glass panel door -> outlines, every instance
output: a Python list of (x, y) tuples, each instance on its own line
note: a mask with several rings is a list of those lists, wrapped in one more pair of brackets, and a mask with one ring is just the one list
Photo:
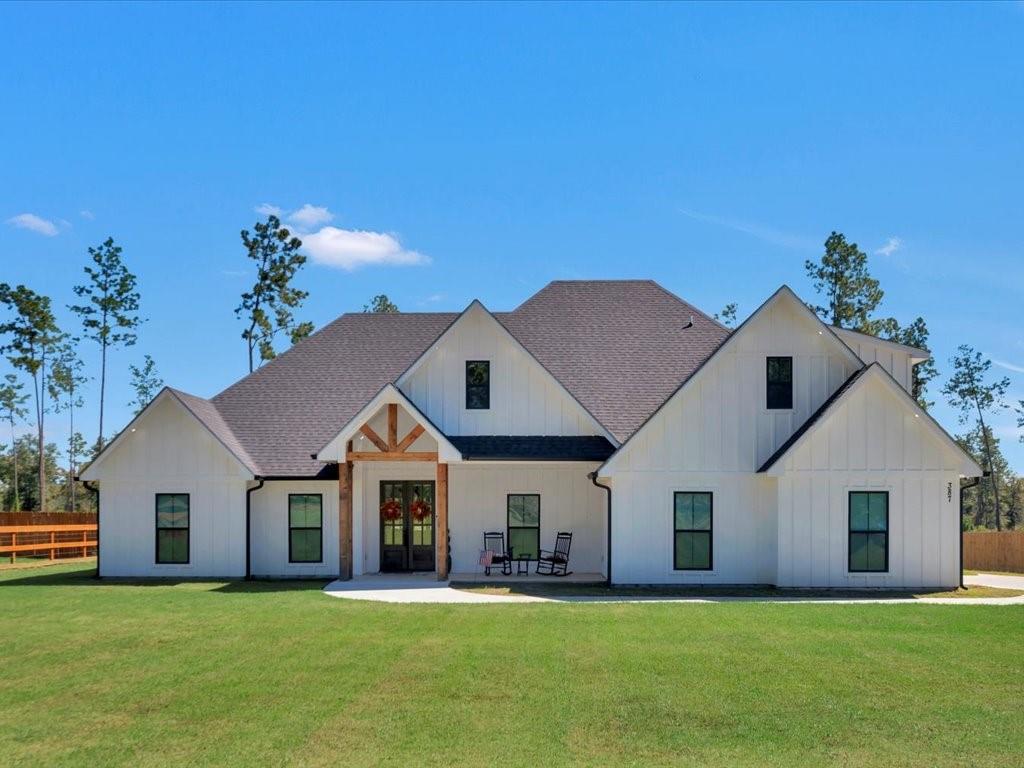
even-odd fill
[(409, 569), (407, 561), (405, 482), (382, 481), (380, 485), (380, 506), (381, 548), (380, 567), (381, 571), (401, 571)]
[(382, 481), (380, 485), (381, 571), (433, 571), (435, 567), (435, 502), (433, 481)]

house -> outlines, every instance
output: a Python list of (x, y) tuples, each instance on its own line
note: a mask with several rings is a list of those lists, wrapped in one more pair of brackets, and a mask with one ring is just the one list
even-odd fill
[(786, 286), (781, 288), (733, 331), (651, 281), (556, 281), (510, 312), (491, 312), (476, 300), (460, 313), (346, 314), (209, 400), (166, 388), (82, 473), (100, 492), (100, 575), (106, 576), (243, 577), (349, 577), (381, 571), (475, 572), (485, 531), (501, 531), (519, 556), (550, 548), (558, 531), (572, 531), (571, 569), (622, 584), (767, 584), (816, 587), (946, 587), (959, 584), (959, 480), (983, 471), (909, 395), (913, 366), (929, 357), (926, 351), (826, 325)]

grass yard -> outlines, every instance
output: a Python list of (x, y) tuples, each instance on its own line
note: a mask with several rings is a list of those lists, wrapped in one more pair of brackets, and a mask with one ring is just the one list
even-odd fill
[(899, 605), (661, 604), (386, 605), (333, 599), (319, 593), (320, 583), (96, 583), (82, 565), (0, 572), (0, 762), (6, 765), (295, 765), (397, 766), (694, 765), (1007, 766), (1024, 764), (1024, 607)]

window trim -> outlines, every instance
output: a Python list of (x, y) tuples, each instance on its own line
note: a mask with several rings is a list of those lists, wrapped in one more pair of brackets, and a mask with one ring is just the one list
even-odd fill
[[(506, 548), (512, 547), (511, 538), (511, 532), (513, 529), (518, 530), (537, 530), (537, 554), (540, 554), (541, 537), (542, 501), (540, 492), (510, 492), (506, 494)], [(535, 496), (537, 499), (537, 526), (514, 526), (510, 525), (510, 500), (512, 496)], [(516, 557), (514, 550), (511, 554)]]
[[(465, 359), (464, 376), (464, 383), (465, 405), (465, 410), (490, 410), (491, 406), (491, 360), (487, 359)], [(470, 387), (481, 387), (485, 385), (470, 385), (469, 380), (469, 366), (474, 364), (486, 364), (487, 372), (487, 381), (486, 385), (487, 397), (487, 401), (486, 406), (471, 406), (469, 397)]]
[[(288, 563), (299, 565), (323, 564), (323, 493), (289, 493), (286, 511), (286, 515), (288, 546)], [(305, 497), (314, 496), (319, 498), (320, 504), (320, 526), (316, 527), (308, 526), (292, 526), (290, 513), (292, 497), (301, 496)], [(292, 541), (291, 532), (294, 530), (320, 530), (320, 537), (319, 558), (316, 560), (297, 560), (293, 559), (292, 548)]]
[[(695, 489), (672, 490), (671, 524), (672, 528), (672, 559), (673, 571), (682, 572), (700, 572), (705, 573), (714, 571), (714, 492), (710, 490)], [(677, 529), (675, 521), (675, 507), (676, 499), (679, 494), (688, 494), (692, 495), (703, 494), (709, 496), (709, 527), (705, 529)], [(709, 547), (708, 566), (704, 568), (691, 567), (687, 568), (677, 566), (677, 533), (687, 533), (707, 533), (709, 537)]]
[[(889, 530), (890, 520), (890, 491), (886, 489), (861, 488), (848, 490), (847, 518), (847, 525), (848, 573), (865, 574), (889, 574), (889, 540), (890, 534)], [(882, 494), (886, 497), (885, 518), (885, 532), (884, 569), (853, 569), (852, 564), (852, 535), (857, 534), (875, 534), (882, 533), (882, 531), (858, 530), (852, 530), (852, 498), (853, 494)]]
[[(766, 363), (765, 372), (765, 410), (771, 412), (793, 411), (795, 370), (794, 361), (793, 355), (768, 355), (765, 359)], [(788, 405), (782, 406), (775, 406), (771, 405), (769, 397), (769, 389), (772, 384), (779, 385), (787, 382), (773, 382), (768, 378), (772, 360), (785, 360), (789, 359), (789, 372), (790, 372)]]
[[(154, 564), (160, 566), (187, 566), (191, 564), (191, 493), (185, 492), (172, 491), (170, 492), (158, 492), (154, 494)], [(159, 523), (159, 496), (185, 496), (188, 504), (187, 517), (187, 524), (184, 529), (161, 527)], [(186, 530), (186, 561), (164, 561), (160, 560), (159, 543), (161, 530)]]

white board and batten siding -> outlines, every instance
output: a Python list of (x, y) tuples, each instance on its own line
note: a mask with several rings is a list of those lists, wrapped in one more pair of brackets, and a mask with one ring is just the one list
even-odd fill
[(477, 463), (449, 465), (449, 519), (453, 573), (481, 572), (478, 562), (485, 530), (507, 532), (507, 494), (538, 494), (540, 498), (540, 547), (550, 550), (554, 548), (556, 534), (561, 531), (571, 532), (570, 568), (577, 573), (605, 573), (607, 505), (606, 492), (593, 485), (587, 475), (599, 467), (596, 463), (542, 463), (530, 464)]
[[(541, 498), (540, 545), (552, 549), (557, 531), (572, 531), (571, 566), (576, 573), (602, 573), (606, 557), (606, 497), (604, 491), (594, 486), (587, 475), (598, 467), (596, 463), (482, 463), (450, 464), (448, 472), (448, 515), (453, 573), (473, 573), (477, 570), (484, 531), (507, 531), (507, 495), (511, 493), (538, 493)], [(390, 480), (433, 481), (436, 477), (436, 465), (426, 462), (361, 462), (356, 464), (353, 477), (354, 557), (356, 575), (379, 572), (380, 566), (380, 523), (379, 504), (380, 482)]]
[[(756, 313), (718, 353), (630, 440), (609, 466), (613, 492), (613, 580), (618, 583), (773, 583), (776, 578), (776, 480), (756, 474), (758, 468), (856, 369), (850, 353), (815, 320), (785, 297)], [(688, 490), (713, 492), (713, 571), (678, 571), (673, 568), (673, 493)], [(769, 355), (793, 357), (793, 409), (780, 411), (766, 409), (766, 359)]]
[[(600, 426), (529, 353), (524, 350), (482, 306), (474, 304), (457, 320), (408, 375), (398, 381), (401, 391), (446, 435), (584, 435), (607, 434)], [(472, 360), (485, 360), (490, 362), (490, 408), (475, 410), (465, 408), (465, 363)]]
[[(222, 445), (173, 398), (167, 397), (154, 405), (111, 452), (100, 468), (100, 575), (107, 577), (242, 577), (245, 573), (245, 490), (249, 474)], [(158, 493), (189, 493), (189, 564), (156, 564), (156, 497)]]
[(843, 329), (833, 329), (843, 342), (854, 351), (865, 364), (878, 363), (908, 392), (912, 392), (913, 369), (915, 361), (927, 357), (918, 352), (916, 358), (911, 352), (910, 348), (860, 333)]
[[(959, 584), (959, 480), (962, 457), (924, 425), (925, 416), (916, 416), (877, 378), (850, 392), (823, 422), (815, 426), (784, 460), (784, 473), (779, 479), (778, 583), (782, 586), (856, 587), (951, 587)], [(888, 569), (886, 573), (849, 573), (848, 568), (848, 492), (875, 490), (889, 492)]]
[[(339, 541), (338, 520), (339, 487), (337, 481), (296, 480), (292, 481), (269, 481), (251, 494), (251, 573), (257, 577), (333, 577), (338, 574), (339, 564), (338, 545)], [(321, 496), (322, 521), (322, 560), (316, 563), (289, 563), (289, 498), (290, 494), (313, 494)]]

